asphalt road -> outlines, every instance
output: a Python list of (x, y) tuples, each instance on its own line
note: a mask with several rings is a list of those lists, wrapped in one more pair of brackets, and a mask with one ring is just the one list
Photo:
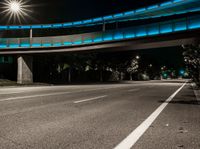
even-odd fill
[(124, 84), (88, 85), (59, 86), (33, 87), (18, 87), (0, 88), (0, 149), (84, 149), (124, 149), (128, 148), (141, 149), (200, 149), (200, 107), (189, 84), (184, 84), (184, 81), (151, 81), (149, 82), (137, 82)]

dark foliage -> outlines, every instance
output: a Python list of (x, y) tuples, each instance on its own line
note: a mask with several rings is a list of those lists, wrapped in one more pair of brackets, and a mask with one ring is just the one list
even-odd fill
[(200, 45), (188, 45), (190, 46), (185, 46), (184, 48), (185, 50), (183, 54), (184, 58), (186, 64), (191, 77), (192, 77), (193, 81), (200, 87)]

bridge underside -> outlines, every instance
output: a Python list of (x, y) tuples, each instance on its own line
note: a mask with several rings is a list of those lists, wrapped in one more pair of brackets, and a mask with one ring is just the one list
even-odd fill
[(0, 55), (9, 54), (14, 55), (18, 55), (18, 78), (17, 82), (20, 84), (24, 84), (31, 83), (33, 82), (32, 63), (32, 56), (30, 55), (36, 54), (55, 53), (59, 53), (87, 51), (100, 51), (98, 52), (115, 51), (136, 50), (148, 49), (157, 48), (172, 47), (184, 45), (193, 44), (199, 43), (200, 35), (200, 31), (194, 31), (192, 32), (185, 32), (177, 34), (172, 34), (153, 37), (144, 38), (140, 38), (132, 40), (121, 41), (109, 43), (109, 42), (104, 43), (100, 44), (96, 44), (81, 46), (75, 46), (64, 48), (49, 48), (31, 49), (33, 48), (27, 49), (12, 49), (2, 50), (0, 51)]

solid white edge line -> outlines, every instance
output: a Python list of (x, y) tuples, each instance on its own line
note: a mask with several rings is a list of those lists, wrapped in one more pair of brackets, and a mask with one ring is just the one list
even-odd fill
[(77, 101), (72, 102), (75, 104), (89, 101), (96, 100), (102, 98), (107, 97), (107, 95), (102, 95), (104, 96), (101, 96), (90, 98)]
[(139, 139), (146, 131), (151, 125), (155, 120), (161, 113), (169, 103), (182, 89), (186, 84), (185, 82), (178, 90), (174, 93), (162, 104), (143, 122), (132, 132), (120, 143), (113, 149), (129, 149), (135, 145), (135, 144)]

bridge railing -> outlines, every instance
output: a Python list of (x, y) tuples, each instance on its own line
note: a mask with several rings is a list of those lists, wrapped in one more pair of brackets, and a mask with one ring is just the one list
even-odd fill
[(45, 37), (23, 38), (0, 38), (0, 47), (1, 49), (10, 48), (33, 48), (62, 47), (82, 45), (93, 44), (105, 42), (109, 42), (113, 41), (124, 40), (142, 37), (152, 36), (176, 32), (189, 30), (196, 29), (200, 29), (200, 16), (196, 14), (196, 16), (189, 17), (176, 20), (172, 20), (164, 22), (157, 23), (146, 25), (121, 29), (108, 31), (104, 32), (97, 32), (82, 34), (75, 35), (59, 36)]

